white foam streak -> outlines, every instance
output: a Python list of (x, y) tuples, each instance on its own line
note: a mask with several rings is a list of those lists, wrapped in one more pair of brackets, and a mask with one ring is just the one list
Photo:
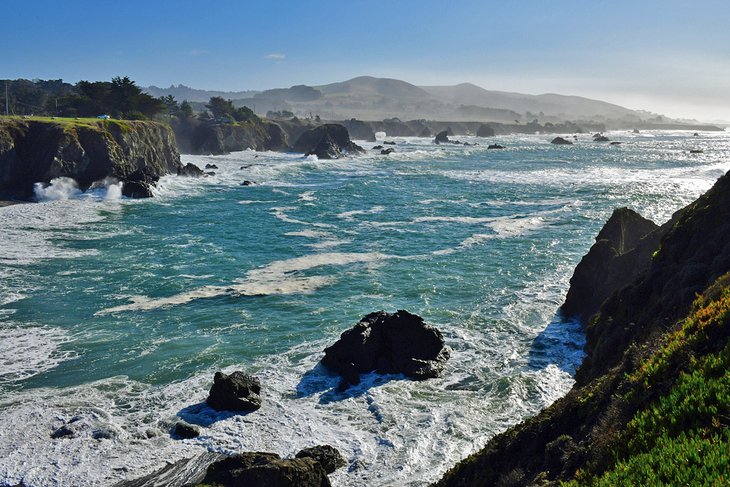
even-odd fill
[(356, 263), (369, 263), (387, 259), (392, 257), (379, 253), (320, 253), (274, 262), (266, 266), (248, 272), (243, 282), (226, 286), (206, 286), (165, 298), (151, 298), (144, 296), (130, 296), (131, 303), (108, 308), (98, 311), (97, 315), (127, 311), (147, 311), (164, 307), (186, 304), (195, 300), (227, 295), (236, 296), (254, 296), (278, 294), (304, 294), (313, 292), (317, 289), (335, 282), (335, 278), (331, 276), (298, 276), (296, 273), (324, 266), (335, 265), (339, 266)]

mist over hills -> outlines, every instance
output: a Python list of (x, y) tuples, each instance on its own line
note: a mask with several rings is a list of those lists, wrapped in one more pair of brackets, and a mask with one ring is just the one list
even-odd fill
[(634, 110), (614, 104), (584, 97), (555, 94), (535, 95), (489, 90), (470, 83), (463, 83), (451, 86), (418, 86), (402, 80), (363, 76), (344, 81), (315, 86), (297, 85), (290, 88), (279, 88), (261, 91), (226, 92), (199, 90), (180, 85), (168, 88), (148, 87), (147, 92), (155, 96), (173, 95), (176, 99), (203, 102), (216, 95), (233, 100), (235, 106), (247, 106), (262, 115), (270, 111), (288, 110), (298, 116), (318, 115), (325, 119), (346, 119), (379, 120), (396, 117), (403, 120), (418, 119), (470, 121), (526, 122), (538, 119), (542, 122), (574, 121), (589, 120), (623, 125), (645, 121), (662, 123), (670, 120), (652, 113)]

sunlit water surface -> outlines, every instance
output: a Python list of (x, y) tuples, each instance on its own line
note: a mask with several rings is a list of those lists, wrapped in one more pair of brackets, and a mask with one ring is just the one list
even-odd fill
[[(572, 146), (551, 146), (548, 136), (506, 136), (491, 140), (459, 136), (480, 146), (435, 146), (430, 140), (397, 138), (396, 152), (387, 157), (370, 150), (366, 156), (321, 162), (292, 154), (241, 152), (219, 157), (183, 156), (183, 162), (218, 165), (215, 176), (200, 179), (164, 177), (154, 200), (118, 200), (118, 188), (81, 195), (60, 186), (45, 196), (68, 199), (0, 208), (0, 483), (35, 485), (106, 485), (143, 475), (173, 461), (203, 452), (270, 451), (286, 456), (308, 446), (325, 443), (338, 447), (350, 464), (330, 477), (334, 485), (422, 485), (434, 480), (459, 459), (477, 450), (492, 436), (545, 407), (569, 390), (584, 340), (577, 325), (556, 317), (574, 267), (614, 208), (627, 205), (659, 223), (706, 190), (730, 168), (730, 141), (726, 133), (608, 133), (620, 146), (593, 143), (585, 134)], [(441, 378), (421, 382), (372, 375), (345, 394), (336, 393), (337, 380), (317, 365), (323, 350), (366, 313), (407, 308), (441, 329), (453, 354)], [(264, 404), (259, 411), (243, 416), (220, 415), (203, 406), (215, 370), (244, 370), (262, 379)], [(192, 440), (172, 440), (168, 429), (179, 418), (201, 425), (202, 436)], [(52, 440), (49, 433), (75, 416), (87, 427), (78, 438)], [(485, 145), (495, 140), (507, 146), (507, 150), (487, 150)], [(688, 154), (691, 148), (704, 148), (703, 154)]]

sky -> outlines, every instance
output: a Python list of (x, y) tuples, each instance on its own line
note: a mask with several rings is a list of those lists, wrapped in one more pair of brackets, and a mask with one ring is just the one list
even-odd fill
[(311, 0), (206, 1), (138, 0), (3, 0), (0, 4), (0, 78), (87, 80), (109, 80), (115, 76), (130, 76), (139, 86), (182, 84), (196, 88), (227, 91), (258, 90), (302, 84), (325, 84), (364, 75), (395, 78), (419, 85), (440, 85), (470, 82), (488, 89), (535, 94), (554, 93), (585, 96), (676, 117), (704, 120), (730, 120), (730, 0), (499, 1)]

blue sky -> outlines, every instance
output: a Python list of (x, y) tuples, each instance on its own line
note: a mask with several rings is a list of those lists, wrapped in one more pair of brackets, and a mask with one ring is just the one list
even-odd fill
[(65, 1), (3, 0), (0, 35), (1, 77), (77, 80), (107, 80), (116, 75), (128, 75), (140, 85), (168, 86), (179, 83), (203, 89), (239, 90), (322, 84), (364, 75), (392, 77), (418, 84), (453, 84), (468, 81), (489, 89), (534, 93), (554, 92), (598, 98), (628, 106), (678, 116), (709, 119), (730, 119), (730, 2), (726, 1), (475, 1), (323, 0), (273, 1), (69, 0)]

